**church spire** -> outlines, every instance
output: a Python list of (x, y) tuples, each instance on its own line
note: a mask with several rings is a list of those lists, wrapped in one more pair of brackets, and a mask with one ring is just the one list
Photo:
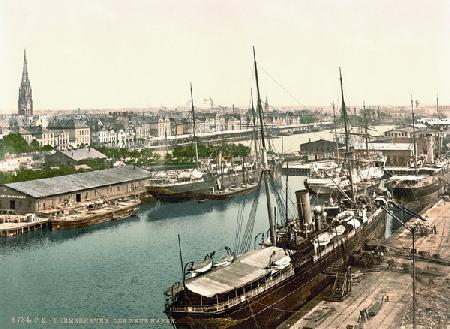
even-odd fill
[(18, 103), (18, 114), (22, 115), (33, 116), (33, 108), (32, 91), (28, 75), (27, 64), (26, 49), (24, 49), (24, 58), (22, 75), (21, 86), (20, 84)]
[(24, 56), (23, 67), (22, 78), (22, 82), (27, 82), (28, 80), (27, 62), (26, 53), (26, 49), (24, 49)]

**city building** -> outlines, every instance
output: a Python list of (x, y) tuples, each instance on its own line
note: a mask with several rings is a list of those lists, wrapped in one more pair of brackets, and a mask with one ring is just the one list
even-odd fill
[[(413, 145), (410, 143), (369, 143), (368, 145), (369, 153), (376, 153), (381, 154), (386, 157), (386, 166), (400, 166), (402, 167), (410, 165), (413, 154)], [(353, 146), (356, 157), (366, 157), (366, 146), (363, 142), (362, 144), (356, 144)]]
[(55, 144), (54, 131), (44, 128), (40, 126), (30, 126), (32, 127), (19, 128), (18, 131), (24, 140), (29, 144), (35, 139), (39, 144), (39, 146), (44, 146), (48, 145), (54, 148)]
[[(300, 144), (300, 153), (307, 156), (311, 160), (315, 160), (328, 159), (337, 156), (336, 151), (336, 142), (323, 139), (319, 139), (319, 140), (311, 142), (312, 141)], [(338, 143), (338, 148), (342, 148), (343, 144)]]
[(21, 83), (19, 90), (18, 105), (18, 115), (33, 116), (33, 109), (32, 90), (29, 79), (28, 75), (27, 64), (26, 50), (24, 50), (24, 59), (22, 76)]
[(69, 119), (50, 123), (48, 127), (49, 130), (59, 130), (57, 131), (63, 130), (67, 132), (69, 136), (69, 146), (72, 148), (77, 148), (90, 145), (90, 127), (87, 125), (77, 120), (73, 119)]
[(407, 127), (401, 128), (397, 128), (386, 131), (384, 134), (385, 137), (389, 137), (394, 143), (404, 143), (411, 142), (414, 135), (415, 135), (417, 139), (420, 137), (422, 129), (418, 127), (415, 127), (409, 126)]

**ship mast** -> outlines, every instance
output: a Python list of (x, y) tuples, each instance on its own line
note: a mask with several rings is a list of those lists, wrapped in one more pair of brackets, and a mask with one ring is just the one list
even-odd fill
[[(441, 154), (441, 129), (439, 126), (438, 135), (438, 159), (440, 158)], [(439, 109), (439, 98), (437, 93), (436, 98), (436, 108), (438, 122), (440, 120)]]
[(252, 117), (253, 129), (253, 133), (255, 153), (255, 163), (257, 168), (259, 167), (259, 163), (258, 161), (259, 157), (258, 140), (258, 135), (256, 121), (256, 114), (254, 106), (252, 87), (251, 89), (251, 105)]
[(366, 114), (365, 101), (363, 101), (363, 119), (364, 121), (365, 137), (366, 155), (368, 156), (369, 155), (368, 138), (368, 130), (367, 119)]
[(340, 86), (341, 89), (342, 113), (344, 121), (345, 143), (346, 153), (345, 157), (347, 162), (348, 167), (351, 192), (352, 201), (355, 202), (354, 184), (353, 183), (352, 171), (353, 171), (350, 151), (349, 148), (349, 138), (348, 123), (348, 119), (345, 102), (344, 98), (343, 87), (341, 68), (339, 66)]
[(339, 163), (339, 146), (337, 130), (337, 125), (335, 109), (335, 105), (334, 100), (332, 104), (333, 111), (334, 129), (335, 136), (336, 150), (336, 157), (338, 160)]
[(412, 126), (413, 130), (412, 135), (413, 133), (414, 155), (414, 165), (415, 173), (416, 177), (418, 175), (417, 162), (417, 147), (416, 143), (415, 124), (415, 118), (414, 111), (413, 98), (411, 94), (411, 102), (412, 120)]
[(438, 117), (439, 120), (439, 98), (437, 93), (436, 100), (436, 110)]
[(261, 131), (262, 161), (263, 161), (262, 166), (263, 166), (262, 171), (266, 191), (267, 205), (268, 214), (269, 218), (270, 232), (270, 240), (272, 245), (276, 245), (276, 236), (273, 217), (272, 210), (270, 193), (269, 182), (269, 172), (267, 160), (267, 152), (266, 148), (265, 139), (263, 119), (263, 114), (260, 94), (259, 85), (257, 65), (255, 51), (255, 47), (253, 46), (254, 67), (257, 95), (257, 108), (259, 116), (260, 126)]
[(195, 113), (193, 99), (192, 82), (190, 82), (190, 87), (191, 101), (191, 105), (193, 124), (193, 137), (194, 143), (195, 155), (197, 168), (197, 170), (199, 166), (198, 149), (196, 135), (195, 117)]

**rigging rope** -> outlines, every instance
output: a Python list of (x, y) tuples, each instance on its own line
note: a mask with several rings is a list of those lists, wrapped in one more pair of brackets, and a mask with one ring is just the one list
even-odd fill
[(256, 211), (258, 206), (262, 177), (262, 175), (261, 175), (258, 186), (257, 192), (253, 201), (252, 206), (243, 235), (242, 236), (239, 248), (239, 254), (243, 253), (249, 250), (251, 245), (252, 240), (252, 236), (255, 222), (256, 215)]
[(243, 220), (243, 212), (245, 205), (245, 201), (244, 204), (240, 206), (238, 210), (236, 231), (235, 238), (234, 249), (232, 249), (236, 252), (238, 252), (237, 248), (239, 247), (240, 243), (240, 236), (242, 228)]
[(295, 211), (293, 211), (292, 206), (293, 205), (294, 205), (296, 210), (296, 202), (295, 204), (289, 196), (287, 201), (286, 199), (285, 201), (285, 197), (281, 192), (283, 189), (282, 183), (281, 183), (274, 178), (273, 173), (271, 173), (272, 180), (271, 178), (272, 190), (274, 191), (278, 209), (278, 212), (280, 217), (279, 218), (284, 220), (286, 217), (286, 202), (290, 201), (291, 207), (288, 207), (288, 218), (292, 218), (295, 217)]
[(293, 95), (283, 86), (259, 63), (258, 64), (260, 69), (267, 74), (268, 77), (284, 91), (285, 91), (287, 95), (288, 95), (298, 103), (299, 105), (304, 106), (304, 104), (302, 103)]

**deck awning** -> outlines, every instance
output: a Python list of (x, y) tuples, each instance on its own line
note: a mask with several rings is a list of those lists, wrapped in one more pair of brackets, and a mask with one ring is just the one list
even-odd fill
[(389, 179), (393, 181), (395, 180), (402, 181), (418, 181), (424, 178), (424, 176), (409, 175), (405, 175), (403, 176), (393, 176)]
[(218, 294), (223, 294), (246, 285), (263, 277), (270, 273), (271, 269), (268, 268), (271, 262), (274, 262), (284, 257), (286, 254), (284, 250), (274, 246), (266, 248), (250, 251), (240, 256), (231, 264), (221, 267), (216, 268), (205, 274), (186, 281), (186, 288), (193, 292), (205, 297), (212, 297)]

